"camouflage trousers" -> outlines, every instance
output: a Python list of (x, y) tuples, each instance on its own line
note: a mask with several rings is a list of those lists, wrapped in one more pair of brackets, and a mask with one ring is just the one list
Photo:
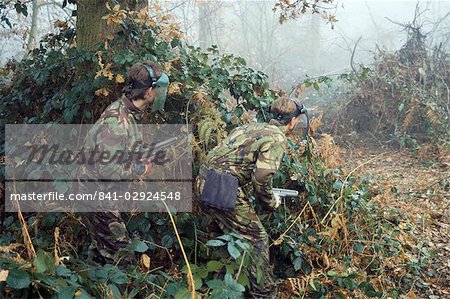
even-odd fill
[(130, 242), (130, 238), (124, 222), (119, 212), (96, 212), (94, 213), (81, 213), (82, 220), (88, 229), (91, 239), (91, 243), (89, 247), (89, 258), (104, 263), (113, 263), (118, 262), (121, 264), (127, 264), (132, 262), (134, 256), (126, 251), (125, 248)]
[[(252, 264), (249, 270), (250, 294), (253, 298), (275, 298), (276, 294), (276, 287), (271, 268), (269, 254), (269, 238), (266, 231), (242, 188), (238, 188), (238, 193), (235, 210), (231, 211), (222, 210), (202, 205), (202, 212), (207, 216), (211, 217), (225, 234), (234, 233), (239, 235), (253, 245), (253, 259)], [(196, 195), (199, 196), (204, 185), (204, 178), (199, 176), (196, 181)], [(263, 275), (263, 279), (258, 284), (257, 277), (257, 270), (259, 267)]]

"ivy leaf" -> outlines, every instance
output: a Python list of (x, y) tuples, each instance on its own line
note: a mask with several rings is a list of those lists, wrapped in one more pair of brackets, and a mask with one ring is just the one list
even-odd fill
[(334, 277), (339, 277), (339, 273), (336, 271), (331, 270), (327, 272), (327, 276)]
[(240, 247), (245, 250), (249, 250), (250, 249), (250, 245), (247, 243), (242, 242), (241, 240), (237, 240), (236, 243)]
[(118, 269), (113, 269), (115, 270), (110, 269), (112, 270), (109, 270), (109, 278), (111, 281), (112, 282), (116, 284), (123, 284), (128, 282), (128, 278), (126, 274)]
[(137, 239), (135, 239), (126, 247), (131, 251), (139, 252), (141, 253), (147, 251), (149, 247), (142, 241)]
[(234, 280), (231, 275), (227, 273), (224, 278), (225, 285), (230, 289), (237, 292), (244, 292), (245, 290), (245, 288)]
[(55, 186), (56, 191), (57, 191), (62, 194), (66, 192), (69, 188), (69, 184), (66, 182), (56, 181), (52, 184)]
[(207, 284), (209, 288), (214, 289), (221, 289), (225, 287), (225, 285), (223, 281), (216, 279), (208, 281), (205, 283)]
[(54, 262), (53, 258), (48, 255), (47, 253), (42, 250), (39, 250), (36, 257), (33, 261), (33, 264), (37, 273), (43, 273), (50, 270), (50, 269), (54, 268)]
[(57, 298), (60, 299), (72, 299), (74, 296), (77, 290), (77, 288), (75, 287), (64, 287), (66, 288), (61, 288), (61, 289), (58, 293)]
[(11, 287), (15, 289), (21, 289), (26, 288), (30, 285), (31, 281), (29, 273), (23, 270), (17, 269), (11, 269), (6, 280), (6, 283)]
[(342, 182), (338, 180), (339, 181), (334, 182), (333, 187), (334, 190), (339, 190), (341, 189), (343, 184), (342, 183)]
[(34, 260), (33, 263), (33, 264), (35, 267), (37, 273), (42, 273), (48, 270), (48, 268), (46, 264), (45, 258), (43, 255), (39, 255), (39, 252), (37, 256)]
[(61, 265), (58, 265), (56, 268), (57, 274), (62, 277), (68, 277), (72, 274), (71, 270)]
[(203, 285), (203, 281), (200, 275), (193, 275), (193, 277), (195, 285), (195, 290), (199, 290), (202, 286)]
[(356, 289), (358, 286), (358, 284), (352, 279), (348, 278), (344, 278), (343, 281), (344, 284), (347, 289), (352, 290)]
[(225, 243), (223, 241), (219, 240), (210, 240), (208, 241), (207, 241), (206, 245), (212, 247), (217, 247), (225, 245)]
[(240, 284), (245, 287), (249, 285), (249, 281), (247, 273), (241, 273), (237, 281)]
[(300, 257), (296, 257), (298, 258), (294, 259), (293, 263), (295, 271), (297, 271), (301, 269), (303, 263), (303, 259)]
[(177, 282), (178, 283), (171, 283), (166, 286), (165, 291), (166, 289), (166, 294), (171, 297), (174, 297), (177, 292), (182, 288), (181, 283)]
[(233, 240), (231, 236), (229, 235), (224, 235), (217, 237), (219, 239), (230, 242), (231, 241)]
[(207, 271), (210, 272), (218, 272), (223, 268), (223, 264), (221, 262), (213, 260), (212, 260), (207, 263)]
[(362, 253), (364, 250), (364, 245), (360, 243), (355, 243), (354, 246), (353, 245), (355, 251), (359, 253)]
[(227, 247), (228, 251), (232, 257), (236, 260), (241, 254), (237, 247), (232, 243), (230, 242)]
[(169, 235), (165, 235), (162, 239), (161, 241), (162, 245), (163, 246), (167, 248), (172, 248), (173, 244), (173, 240), (171, 236)]

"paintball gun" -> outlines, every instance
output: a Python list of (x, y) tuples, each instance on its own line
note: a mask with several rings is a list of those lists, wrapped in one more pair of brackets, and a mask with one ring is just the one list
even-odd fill
[[(149, 162), (153, 161), (156, 164), (162, 165), (161, 164), (166, 161), (164, 159), (165, 153), (164, 151), (173, 145), (177, 142), (177, 137), (173, 137), (158, 143), (154, 143), (146, 145), (142, 148), (148, 153), (145, 156), (144, 160), (146, 160)], [(162, 157), (163, 161), (160, 161)]]
[(272, 190), (274, 194), (279, 196), (280, 197), (294, 197), (298, 196), (298, 191), (289, 189), (276, 188), (272, 188)]
[(152, 154), (156, 154), (157, 152), (162, 151), (168, 148), (177, 142), (177, 137), (173, 137), (158, 143), (153, 143), (149, 145), (148, 146), (148, 150), (151, 150)]

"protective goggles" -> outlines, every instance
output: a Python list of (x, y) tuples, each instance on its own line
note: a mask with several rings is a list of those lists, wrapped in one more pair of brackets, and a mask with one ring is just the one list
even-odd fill
[(157, 80), (152, 68), (146, 64), (144, 64), (144, 66), (148, 72), (150, 77), (152, 81), (151, 87), (155, 88), (158, 87), (167, 87), (169, 84), (169, 78), (165, 72), (162, 72), (162, 74)]
[(163, 110), (167, 95), (167, 92), (169, 84), (169, 77), (164, 71), (159, 78), (156, 78), (155, 74), (152, 68), (148, 64), (143, 64), (147, 71), (151, 80), (151, 84), (146, 84), (142, 82), (130, 82), (129, 85), (133, 88), (138, 88), (136, 89), (144, 88), (148, 88), (150, 87), (154, 89), (154, 100), (152, 106), (152, 111)]
[(275, 113), (277, 114), (272, 114), (272, 118), (278, 120), (278, 121), (285, 120), (290, 120), (302, 114), (306, 114), (307, 112), (307, 111), (306, 107), (302, 104), (301, 106), (296, 103), (298, 102), (293, 101), (296, 107), (296, 109), (294, 112), (287, 114), (281, 114)]
[(162, 72), (162, 74), (157, 80), (151, 67), (147, 65), (144, 65), (144, 66), (148, 72), (151, 80), (151, 84), (140, 82), (130, 81), (128, 84), (133, 88), (137, 89), (144, 88), (153, 87), (151, 88), (164, 87), (168, 87), (169, 83), (169, 78), (165, 72)]

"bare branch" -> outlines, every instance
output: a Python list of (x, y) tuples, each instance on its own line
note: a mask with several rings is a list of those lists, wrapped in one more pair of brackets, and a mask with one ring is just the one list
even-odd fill
[(355, 54), (358, 43), (361, 41), (362, 37), (361, 35), (356, 42), (353, 49), (350, 62), (351, 67), (354, 73), (357, 74), (357, 72), (354, 66), (354, 61), (353, 63), (354, 58), (354, 54)]

